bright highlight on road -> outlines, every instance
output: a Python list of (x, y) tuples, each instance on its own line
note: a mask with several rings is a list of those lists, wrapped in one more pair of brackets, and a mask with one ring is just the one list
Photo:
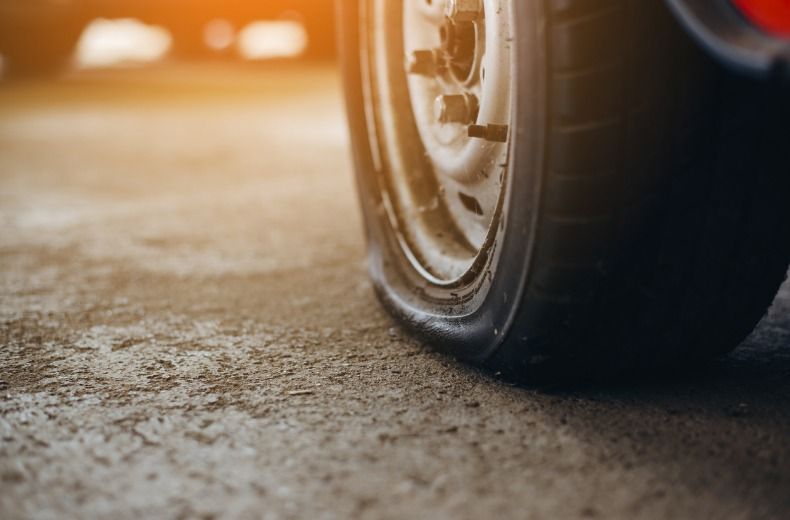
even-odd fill
[(283, 20), (281, 21), (260, 21), (249, 24), (239, 33), (237, 43), (240, 54), (247, 59), (253, 60), (294, 57), (298, 56), (304, 52), (308, 43), (308, 37), (303, 25), (295, 21)]
[(165, 56), (170, 48), (172, 40), (169, 32), (164, 28), (145, 24), (137, 20), (131, 19), (121, 19), (115, 20), (97, 19), (90, 23), (85, 29), (77, 46), (75, 58), (76, 65), (81, 68), (105, 67), (127, 63), (144, 63), (157, 61)]
[(203, 31), (205, 45), (210, 49), (216, 51), (222, 51), (233, 45), (236, 37), (235, 29), (229, 21), (222, 19), (215, 19), (206, 24)]
[[(134, 19), (121, 19), (115, 20), (97, 19), (86, 27), (76, 49), (75, 63), (78, 68), (94, 68), (155, 62), (165, 57), (171, 49), (173, 38), (165, 28), (146, 24)], [(207, 23), (204, 29), (204, 40), (208, 51), (219, 51), (229, 48), (235, 44), (237, 52), (243, 59), (256, 60), (297, 57), (304, 52), (308, 43), (308, 36), (302, 24), (293, 20), (269, 21), (256, 21), (247, 25), (237, 33), (229, 22), (219, 19)]]

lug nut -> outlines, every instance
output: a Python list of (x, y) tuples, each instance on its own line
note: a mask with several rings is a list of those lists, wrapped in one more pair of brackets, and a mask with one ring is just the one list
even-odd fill
[(487, 125), (470, 125), (468, 128), (468, 137), (473, 138), (484, 139), (490, 142), (496, 142), (503, 143), (507, 142), (509, 133), (509, 125), (501, 125), (489, 124)]
[(448, 0), (446, 6), (446, 15), (455, 22), (469, 22), (477, 20), (482, 11), (481, 0)]
[(445, 20), (439, 28), (439, 34), (441, 45), (441, 50), (451, 61), (460, 62), (471, 62), (474, 58), (475, 51), (477, 43), (477, 31), (474, 22), (456, 21), (449, 17), (445, 17)]
[(436, 51), (430, 50), (417, 50), (410, 54), (407, 61), (407, 71), (411, 74), (425, 76), (433, 76), (437, 75), (439, 66), (439, 60)]
[(463, 94), (459, 95), (441, 95), (436, 98), (434, 107), (436, 119), (441, 123), (453, 123), (468, 124), (472, 122), (476, 119), (479, 109), (479, 103), (475, 95), (469, 94)]

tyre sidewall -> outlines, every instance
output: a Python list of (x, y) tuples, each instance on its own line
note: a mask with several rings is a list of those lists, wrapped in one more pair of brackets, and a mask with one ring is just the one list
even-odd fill
[(541, 2), (513, 2), (516, 32), (515, 37), (517, 85), (506, 193), (492, 255), (475, 282), (477, 294), (474, 308), (448, 309), (446, 304), (433, 303), (426, 298), (403, 252), (384, 208), (378, 179), (373, 164), (365, 112), (360, 59), (360, 11), (358, 2), (339, 3), (344, 81), (359, 195), (365, 223), (368, 245), (369, 267), (378, 296), (394, 316), (416, 335), (443, 350), (469, 361), (482, 362), (505, 341), (520, 341), (507, 336), (520, 303), (528, 272), (540, 199), (543, 164), (543, 144), (546, 125), (545, 36), (541, 32), (546, 16)]

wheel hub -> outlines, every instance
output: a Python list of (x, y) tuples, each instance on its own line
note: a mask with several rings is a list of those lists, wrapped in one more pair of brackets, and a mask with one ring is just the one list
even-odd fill
[(512, 39), (512, 0), (361, 0), (371, 7), (368, 57), (373, 77), (370, 121), (376, 125), (377, 145), (388, 174), (388, 210), (417, 269), (433, 282), (450, 283), (471, 269), (492, 235), (503, 196), (509, 155), (509, 140), (515, 78), (510, 46)]
[(509, 45), (511, 29), (510, 2), (506, 0), (404, 0), (403, 39), (407, 59), (408, 87), (417, 128), (437, 178), (445, 191), (447, 206), (465, 237), (472, 246), (479, 249), (483, 244), (500, 197), (502, 164), (506, 163), (508, 124), (510, 120), (512, 75)]
[(447, 15), (439, 29), (442, 57), (446, 64), (448, 70), (458, 81), (463, 82), (469, 80), (473, 72), (478, 44), (478, 29), (475, 21), (457, 21)]

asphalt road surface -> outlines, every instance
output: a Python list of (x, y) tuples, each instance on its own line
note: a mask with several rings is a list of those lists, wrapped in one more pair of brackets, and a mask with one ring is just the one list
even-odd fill
[(518, 388), (459, 364), (404, 336), (377, 304), (368, 281), (337, 76), (331, 68), (282, 65), (246, 70), (217, 66), (76, 74), (54, 83), (19, 83), (0, 88), (0, 518), (19, 518), (597, 518), (788, 518), (790, 503), (790, 290), (784, 289), (764, 323), (737, 353), (698, 372), (662, 380), (569, 390)]

